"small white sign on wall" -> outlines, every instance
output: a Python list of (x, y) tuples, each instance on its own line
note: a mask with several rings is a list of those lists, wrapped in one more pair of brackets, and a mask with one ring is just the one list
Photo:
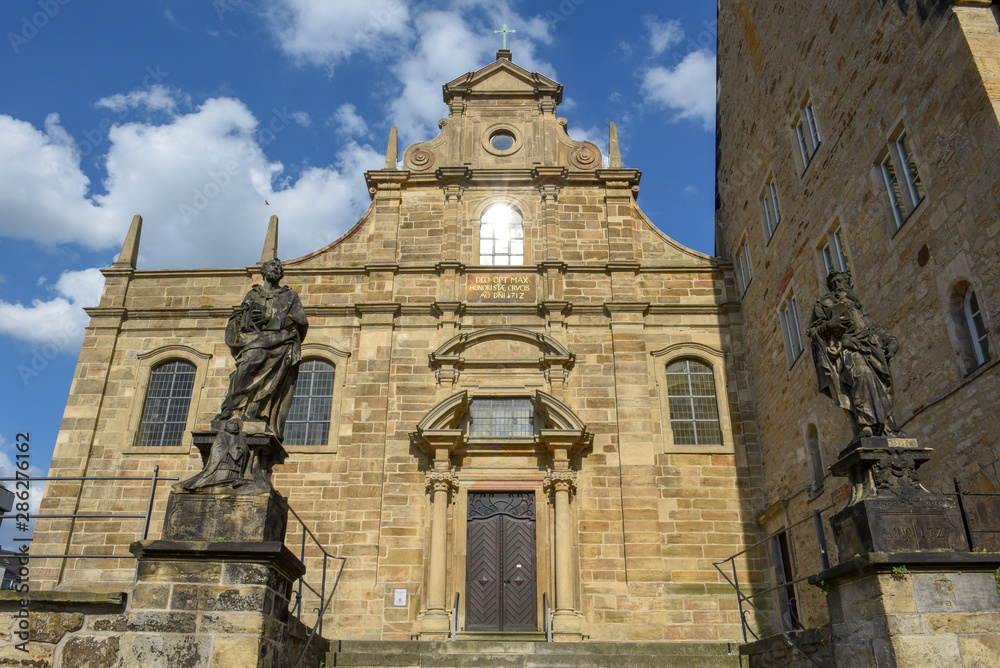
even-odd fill
[(401, 607), (405, 607), (407, 603), (407, 589), (394, 589), (394, 606)]

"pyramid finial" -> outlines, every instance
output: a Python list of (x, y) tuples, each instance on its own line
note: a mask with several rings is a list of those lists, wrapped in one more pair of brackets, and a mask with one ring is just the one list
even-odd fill
[(389, 170), (393, 170), (397, 169), (398, 151), (398, 147), (397, 130), (396, 126), (391, 126), (390, 129), (385, 164), (384, 169)]
[(142, 221), (142, 217), (137, 214), (133, 217), (130, 227), (123, 244), (121, 252), (118, 259), (112, 266), (136, 268), (141, 233)]
[(611, 122), (609, 136), (609, 168), (621, 168), (622, 164), (619, 144), (616, 125), (614, 122)]
[(261, 264), (277, 257), (278, 237), (278, 217), (273, 214), (270, 218), (260, 261)]

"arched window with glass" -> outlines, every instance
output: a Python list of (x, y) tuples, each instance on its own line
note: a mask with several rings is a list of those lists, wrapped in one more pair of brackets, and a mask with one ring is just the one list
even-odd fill
[(713, 369), (709, 365), (694, 359), (680, 359), (669, 364), (666, 369), (667, 390), (670, 424), (673, 436), (673, 444), (677, 446), (692, 445), (702, 445), (719, 446), (723, 445), (723, 437), (719, 417), (718, 403)]
[(151, 370), (139, 431), (138, 446), (178, 446), (182, 444), (189, 411), (196, 374), (196, 367), (187, 361), (176, 360), (164, 363)]
[(524, 233), (522, 216), (515, 208), (506, 204), (495, 204), (487, 209), (481, 219), (479, 243), (479, 263), (483, 265), (524, 265)]
[(300, 362), (293, 398), (285, 428), (285, 445), (327, 445), (329, 441), (332, 405), (335, 386), (335, 366), (329, 362), (319, 359), (311, 359)]

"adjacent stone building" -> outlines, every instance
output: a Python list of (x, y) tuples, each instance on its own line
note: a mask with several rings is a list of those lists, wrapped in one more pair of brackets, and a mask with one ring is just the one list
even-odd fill
[[(336, 242), (301, 258), (284, 258), (285, 283), (299, 292), (310, 322), (296, 394), (284, 440), (290, 458), (275, 471), (274, 485), (333, 552), (348, 560), (325, 630), (327, 637), (388, 640), (445, 638), (457, 595), (458, 628), (467, 632), (536, 634), (550, 601), (556, 640), (736, 640), (740, 634), (736, 598), (711, 564), (754, 542), (763, 486), (741, 313), (731, 263), (686, 249), (661, 233), (638, 208), (640, 171), (622, 167), (613, 126), (609, 157), (591, 143), (573, 140), (557, 110), (563, 86), (514, 64), (505, 50), (494, 63), (443, 86), (448, 113), (437, 139), (409, 146), (399, 160), (392, 132), (385, 168), (365, 174), (373, 203), (360, 221)], [(221, 403), (233, 363), (222, 336), (227, 320), (260, 268), (152, 271), (135, 268), (141, 221), (137, 219), (90, 320), (51, 468), (51, 476), (144, 475), (189, 476), (201, 466), (191, 432), (207, 430)], [(128, 591), (135, 570), (132, 559), (88, 559), (85, 555), (122, 554), (142, 530), (142, 520), (39, 520), (32, 549), (35, 554), (81, 554), (81, 559), (38, 561), (31, 572), (36, 586), (67, 591)], [(66, 481), (47, 487), (43, 512), (137, 512), (148, 490), (142, 481)], [(151, 538), (162, 529), (165, 494), (155, 499)], [(262, 260), (275, 255), (277, 221), (273, 219)], [(301, 534), (291, 528), (287, 544), (297, 546)], [(756, 576), (741, 562), (740, 577)]]
[[(846, 414), (819, 393), (806, 329), (814, 303), (826, 292), (825, 278), (830, 269), (851, 270), (858, 296), (874, 319), (892, 331), (902, 344), (893, 364), (897, 421), (906, 433), (936, 453), (920, 474), (925, 486), (939, 493), (953, 492), (953, 477), (969, 490), (994, 493), (1000, 486), (1000, 431), (995, 404), (1000, 392), (1000, 302), (998, 264), (1000, 253), (1000, 36), (995, 3), (975, 1), (946, 2), (787, 3), (729, 0), (720, 3), (717, 189), (717, 251), (733, 260), (746, 328), (746, 348), (762, 450), (765, 512), (759, 519), (770, 534), (846, 499), (843, 480), (831, 478), (827, 469), (853, 437)], [(792, 580), (821, 570), (816, 538), (807, 524), (789, 536), (779, 535), (771, 553), (775, 572)], [(818, 589), (803, 584), (788, 593), (798, 599), (797, 613), (806, 627), (825, 622), (827, 608)]]

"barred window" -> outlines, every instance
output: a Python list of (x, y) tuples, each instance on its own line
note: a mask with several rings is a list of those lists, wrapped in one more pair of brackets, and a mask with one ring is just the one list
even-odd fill
[(471, 403), (468, 432), (471, 437), (529, 437), (535, 434), (535, 410), (529, 398), (476, 398)]
[(178, 446), (182, 444), (184, 432), (187, 422), (196, 373), (196, 366), (184, 361), (172, 361), (152, 369), (141, 420), (138, 443), (139, 446)]
[(491, 207), (483, 215), (481, 221), (479, 246), (480, 250), (480, 265), (524, 265), (524, 233), (521, 215), (509, 205), (499, 204)]
[(290, 409), (285, 428), (285, 445), (328, 445), (335, 372), (335, 365), (323, 360), (313, 359), (301, 362)]
[(666, 369), (668, 401), (674, 445), (722, 445), (723, 441), (720, 425), (713, 369), (702, 362), (690, 359), (683, 359), (669, 364)]

